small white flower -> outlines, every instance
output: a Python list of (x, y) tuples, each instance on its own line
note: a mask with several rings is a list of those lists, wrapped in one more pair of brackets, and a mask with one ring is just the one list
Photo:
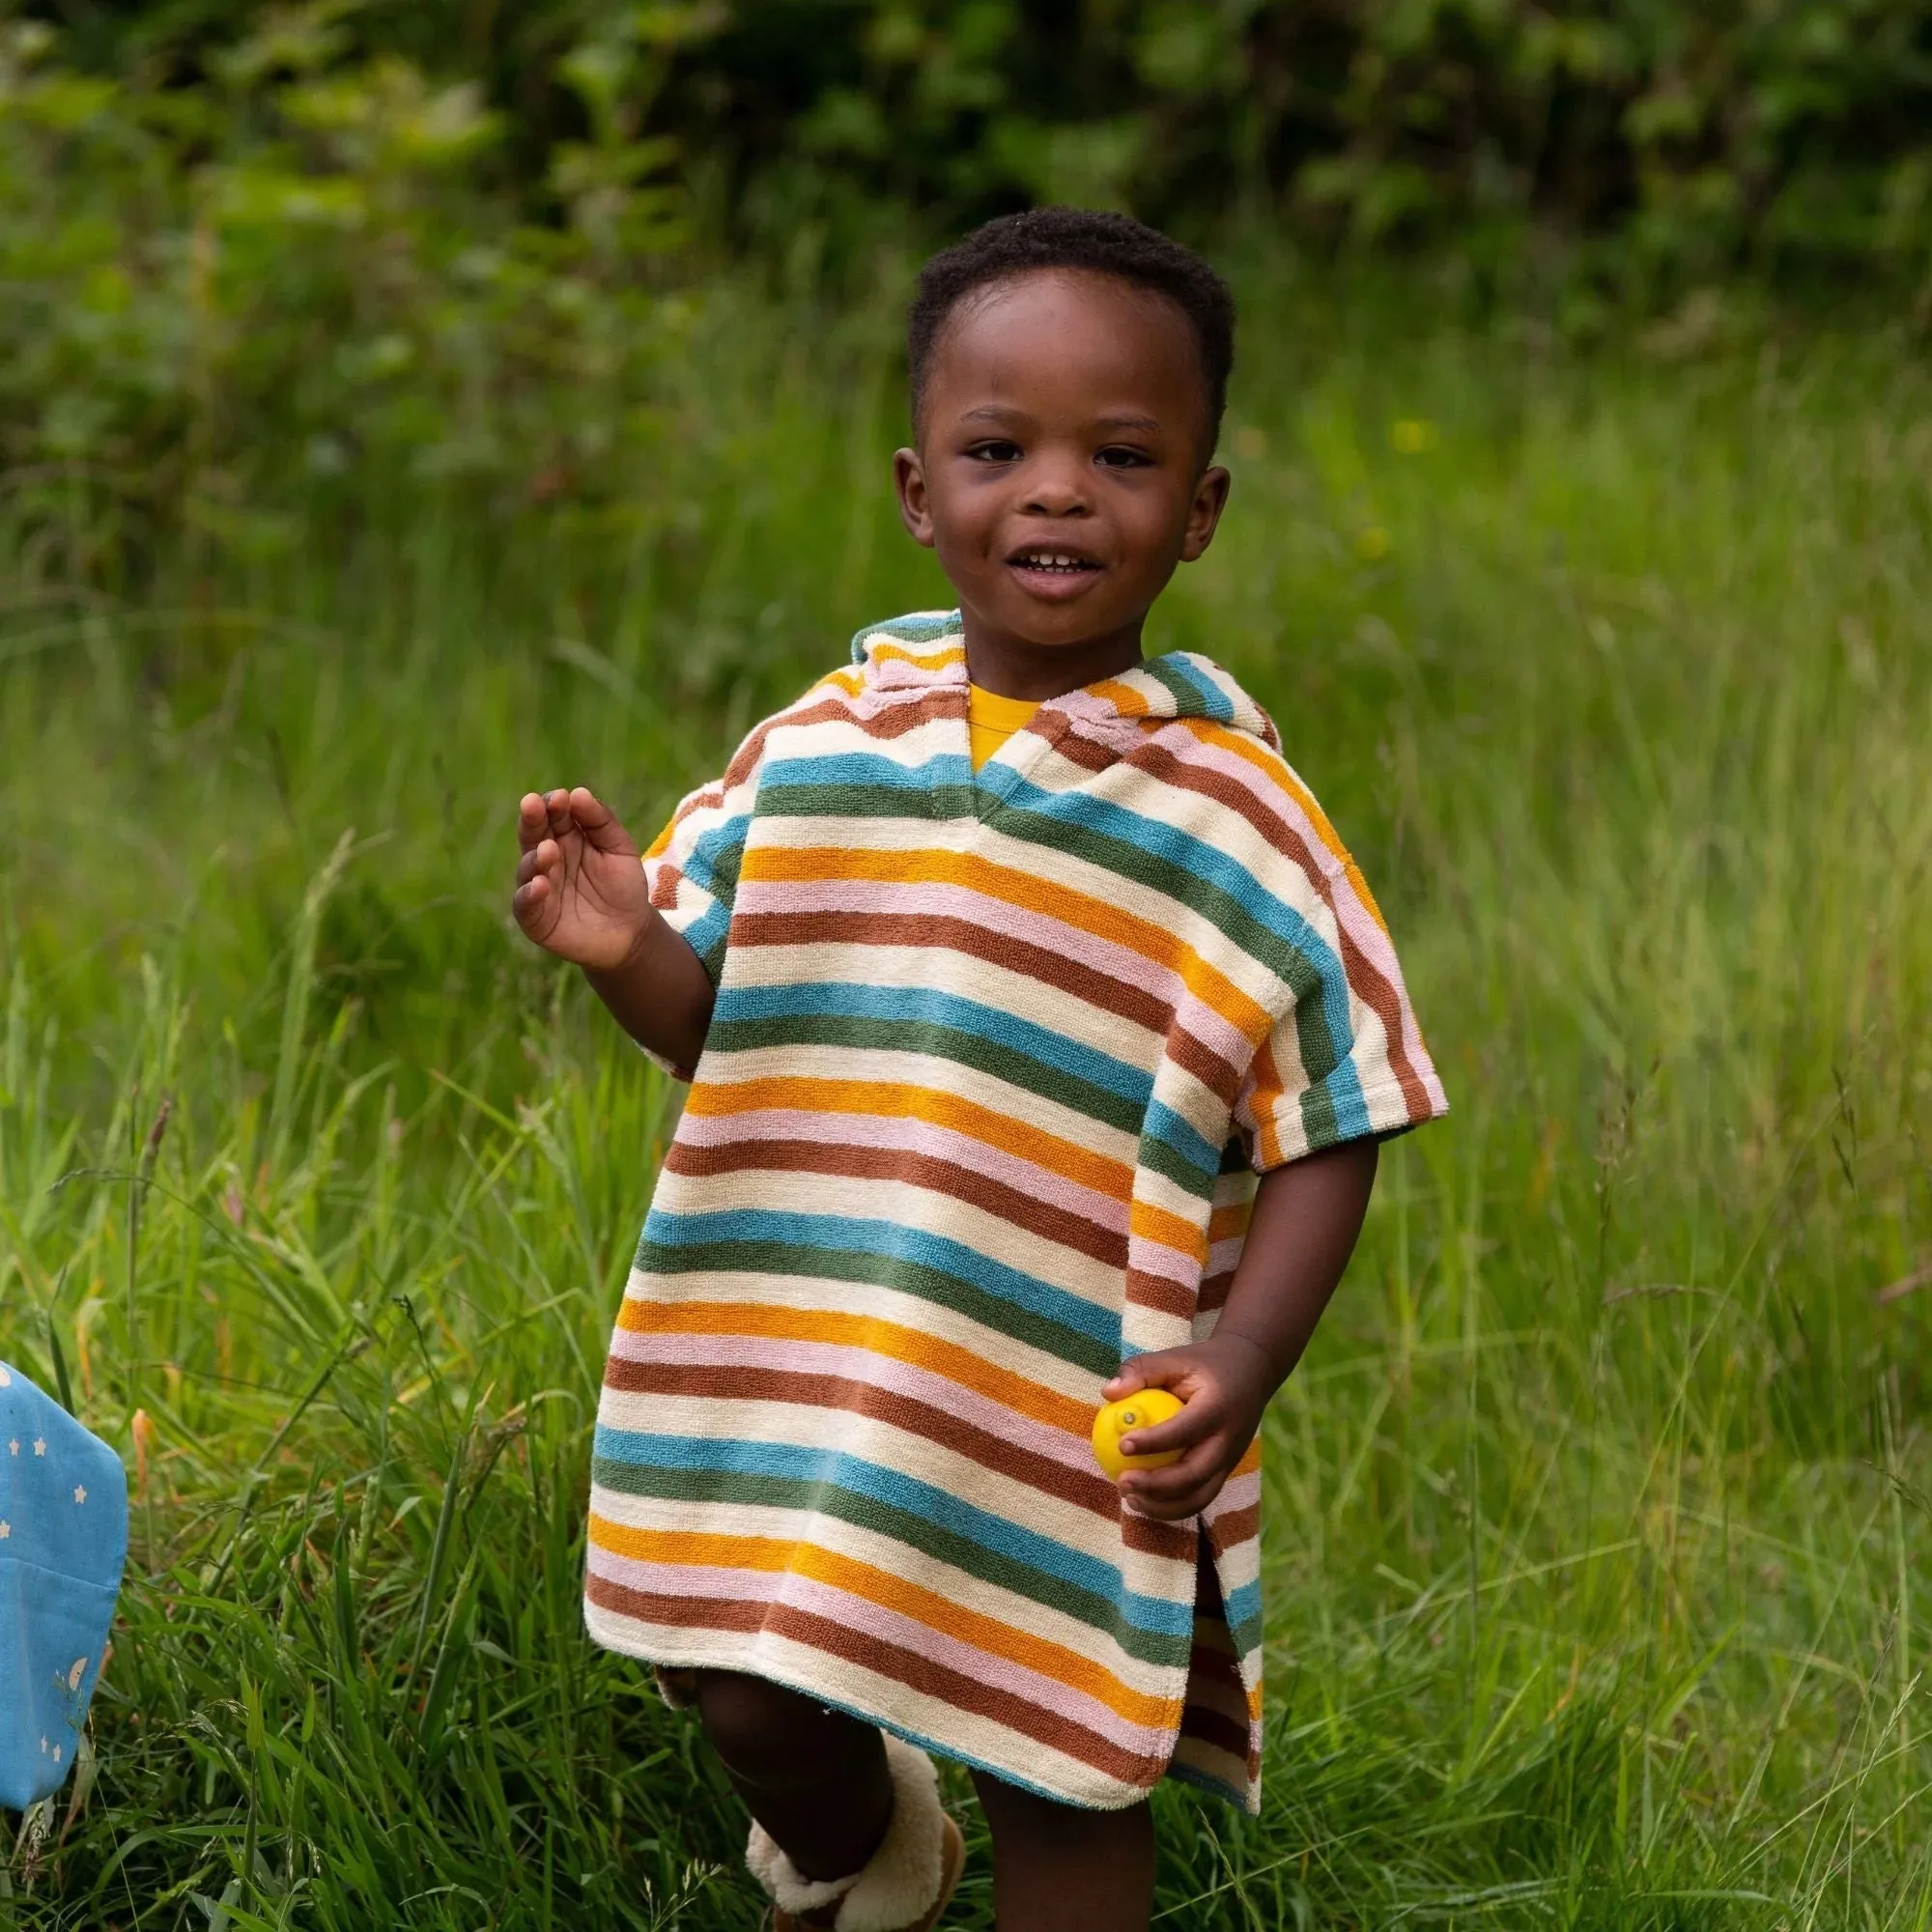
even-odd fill
[(86, 1492), (84, 1486), (76, 1486), (73, 1491), (73, 1499), (76, 1504), (84, 1504), (86, 1500)]
[(62, 1747), (58, 1745), (53, 1747), (51, 1755), (55, 1765), (59, 1765), (62, 1760)]
[(0, 1388), (5, 1388), (11, 1386), (12, 1382), (11, 1373), (4, 1366), (0, 1366)]
[(4, 1520), (0, 1520), (0, 1542), (11, 1538), (11, 1524)]
[(87, 1668), (88, 1659), (83, 1656), (75, 1660), (69, 1672), (67, 1681), (70, 1691), (76, 1691)]
[(33, 1450), (36, 1457), (43, 1457), (45, 1453), (45, 1442), (43, 1438), (37, 1438), (33, 1445)]
[(47, 1740), (43, 1734), (40, 1741), (40, 1749), (43, 1754), (46, 1754), (49, 1748)]
[(19, 1443), (17, 1437), (9, 1440), (9, 1451), (11, 1456), (17, 1457), (19, 1450)]

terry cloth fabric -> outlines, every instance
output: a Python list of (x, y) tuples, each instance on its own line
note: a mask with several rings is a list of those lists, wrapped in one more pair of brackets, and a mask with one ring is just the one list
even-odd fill
[(1088, 1435), (1102, 1386), (1123, 1358), (1209, 1334), (1237, 1259), (1258, 1172), (1352, 1138), (1396, 1133), (1445, 1110), (1375, 901), (1253, 700), (1205, 657), (1175, 653), (1042, 705), (976, 776), (969, 753), (967, 675), (957, 612), (913, 616), (860, 634), (854, 660), (752, 733), (721, 781), (688, 797), (645, 859), (653, 901), (697, 950), (718, 986), (710, 1032), (659, 1180), (617, 1320), (595, 1438), (585, 1617), (599, 1642), (658, 1664), (758, 1673), (1058, 1800), (1102, 1809), (1133, 1804), (1167, 1771), (1258, 1808), (1262, 1706), (1258, 1447), (1199, 1520), (1163, 1524), (1130, 1515), (1094, 1463)]
[(1025, 727), (1038, 708), (1037, 702), (1006, 696), (969, 684), (968, 696), (969, 740), (971, 762), (977, 774), (1014, 732)]
[(0, 1805), (21, 1809), (57, 1790), (71, 1768), (104, 1653), (127, 1550), (128, 1514), (125, 1471), (118, 1456), (11, 1365), (0, 1363)]

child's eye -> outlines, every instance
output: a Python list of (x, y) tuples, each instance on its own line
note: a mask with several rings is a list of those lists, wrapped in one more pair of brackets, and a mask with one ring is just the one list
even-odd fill
[(1109, 446), (1096, 452), (1094, 461), (1104, 467), (1133, 468), (1149, 466), (1152, 459), (1144, 451), (1124, 446)]
[(1000, 464), (1016, 462), (1022, 459), (1023, 453), (1018, 445), (1009, 440), (995, 440), (972, 445), (967, 452), (969, 458), (976, 461)]

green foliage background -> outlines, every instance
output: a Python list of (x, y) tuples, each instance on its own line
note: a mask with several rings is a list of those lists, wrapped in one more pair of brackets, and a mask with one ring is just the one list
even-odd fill
[(910, 249), (985, 214), (1043, 198), (1123, 205), (1191, 236), (1263, 235), (1337, 265), (1421, 251), (1439, 268), (1435, 298), (1470, 315), (1529, 303), (1577, 338), (1633, 309), (1665, 313), (1736, 271), (1819, 289), (1881, 286), (1918, 315), (1932, 291), (1932, 0), (1612, 0), (1554, 9), (1520, 0), (672, 0), (313, 1), (286, 8), (221, 0), (61, 0), (0, 23), (0, 458), (12, 489), (65, 514), (79, 489), (98, 505), (85, 570), (121, 568), (157, 524), (270, 539), (252, 513), (339, 483), (352, 499), (400, 465), (422, 482), (594, 497), (628, 484), (612, 466), (666, 432), (658, 376), (688, 341), (686, 288), (731, 257), (788, 289), (897, 285)]
[[(1162, 1791), (1161, 1928), (1498, 1926), (1586, 1932), (1931, 1932), (1932, 882), (1932, 386), (1927, 384), (1932, 0), (1042, 4), (418, 0), (300, 6), (0, 4), (0, 1351), (68, 1396), (134, 1474), (133, 1559), (86, 1763), (0, 1850), (0, 1927), (611, 1927), (732, 1932), (754, 1920), (739, 1810), (690, 1729), (581, 1634), (582, 1512), (598, 1363), (675, 1095), (504, 918), (511, 800), (529, 784), (584, 779), (643, 831), (867, 619), (947, 594), (894, 522), (883, 460), (902, 430), (897, 306), (919, 247), (982, 214), (1044, 195), (1125, 204), (1215, 247), (1246, 318), (1226, 448), (1237, 490), (1216, 549), (1162, 601), (1149, 643), (1209, 650), (1261, 695), (1379, 890), (1457, 1111), (1393, 1150), (1347, 1291), (1268, 1420), (1268, 1811), (1252, 1824)], [(972, 1819), (960, 1932), (991, 1923), (984, 1836)]]

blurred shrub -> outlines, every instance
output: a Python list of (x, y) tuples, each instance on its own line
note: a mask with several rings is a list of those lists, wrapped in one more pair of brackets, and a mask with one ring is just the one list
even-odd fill
[(594, 492), (604, 450), (650, 434), (655, 373), (679, 345), (693, 247), (767, 261), (814, 284), (828, 265), (867, 268), (879, 235), (943, 234), (985, 213), (1045, 198), (1125, 206), (1196, 236), (1232, 223), (1282, 224), (1309, 245), (1453, 252), (1480, 298), (1559, 261), (1572, 315), (1677, 302), (1726, 271), (1887, 285), (1925, 301), (1932, 285), (1932, 0), (747, 0), (317, 1), (275, 9), (242, 0), (59, 0), (0, 25), (0, 456), (11, 499), (33, 511), (91, 493), (115, 512), (86, 526), (112, 545), (161, 517), (212, 527), (295, 480), (352, 492), (377, 456), (384, 474)]
[(259, 541), (274, 527), (258, 510), (290, 485), (352, 491), (371, 473), (495, 485), (511, 476), (541, 496), (594, 472), (678, 336), (683, 305), (663, 297), (663, 264), (684, 239), (672, 140), (640, 128), (677, 40), (679, 9), (579, 42), (554, 63), (552, 79), (579, 100), (578, 128), (547, 146), (540, 181), (521, 183), (503, 160), (511, 120), (474, 79), (431, 73), (398, 50), (359, 45), (342, 25), (349, 9), (330, 4), (238, 18), (233, 38), (205, 44), (191, 83), (139, 62), (124, 73), (69, 66), (44, 24), (0, 25), (0, 479), (14, 528), (128, 556), (157, 520)]

